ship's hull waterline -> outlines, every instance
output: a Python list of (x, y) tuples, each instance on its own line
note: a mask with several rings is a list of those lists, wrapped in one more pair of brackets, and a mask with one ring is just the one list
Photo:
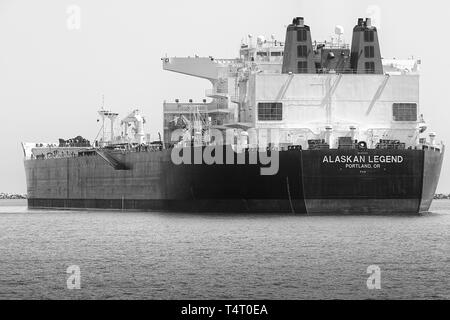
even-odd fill
[(78, 157), (41, 160), (25, 160), (28, 194), (28, 204), (30, 208), (79, 209), (107, 209), (130, 210), (221, 213), (314, 214), (398, 214), (411, 215), (428, 212), (438, 183), (444, 152), (431, 150), (371, 150), (362, 151), (356, 150), (294, 150), (278, 152), (279, 170), (275, 175), (261, 175), (261, 164), (248, 164), (250, 156), (247, 152), (247, 164), (186, 164), (175, 165), (171, 158), (171, 151), (118, 153), (112, 154), (129, 170), (116, 170), (98, 155)]

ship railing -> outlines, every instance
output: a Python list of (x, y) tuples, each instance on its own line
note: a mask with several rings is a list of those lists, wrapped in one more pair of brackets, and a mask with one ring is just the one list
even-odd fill
[(72, 152), (68, 154), (56, 154), (50, 153), (44, 154), (40, 154), (34, 155), (36, 154), (31, 154), (29, 158), (26, 159), (31, 160), (40, 160), (59, 159), (70, 158), (74, 158), (79, 156), (78, 153)]
[[(34, 155), (34, 154), (26, 158), (29, 160), (38, 160), (61, 159), (67, 158), (88, 157), (97, 156), (95, 155), (99, 154), (103, 151), (96, 149), (61, 154), (50, 153)], [(299, 145), (291, 144), (283, 145), (259, 145), (245, 146), (233, 145), (233, 149), (238, 150), (246, 150), (251, 152), (274, 151), (301, 150), (303, 148)], [(391, 150), (395, 149), (400, 150), (422, 150), (439, 152), (443, 152), (446, 147), (442, 144), (437, 144), (433, 145), (429, 144), (423, 144), (416, 146), (410, 146), (407, 148), (402, 144), (394, 144), (390, 145), (378, 145), (373, 148), (366, 148), (369, 149), (382, 149)], [(120, 153), (124, 154), (131, 153), (154, 152), (158, 152), (163, 150), (163, 145), (151, 145), (143, 144), (141, 145), (135, 146), (122, 150), (116, 150)], [(328, 145), (309, 145), (307, 150), (328, 149), (340, 149), (340, 147), (332, 148)], [(203, 143), (202, 146), (213, 145), (209, 143)]]
[[(30, 154), (32, 155), (26, 159), (31, 160), (43, 160), (56, 159), (69, 158), (86, 157), (90, 157), (95, 156), (104, 149), (90, 149), (82, 151), (66, 153), (60, 154), (62, 153), (54, 154), (55, 153), (39, 154), (38, 155)], [(156, 152), (162, 150), (162, 145), (150, 145), (142, 144), (142, 145), (131, 147), (125, 149), (117, 150), (111, 150), (123, 153), (123, 154), (127, 153), (150, 152)]]
[(176, 112), (185, 113), (192, 113), (193, 110), (197, 110), (201, 113), (205, 113), (208, 112), (208, 107), (215, 105), (212, 103), (205, 103), (185, 102), (164, 102), (163, 106), (165, 114), (166, 113), (173, 112), (178, 113)]
[(232, 64), (239, 63), (242, 61), (239, 59), (225, 59), (221, 58), (217, 59), (215, 57), (212, 61), (216, 62), (217, 63), (227, 65)]
[(326, 49), (344, 49), (342, 50), (348, 49), (346, 50), (350, 49), (350, 44), (339, 42), (340, 43), (334, 42), (319, 42), (315, 41), (313, 45), (316, 49), (319, 46)]
[(132, 153), (151, 152), (155, 152), (160, 151), (163, 149), (162, 145), (148, 145), (145, 144), (138, 146), (125, 150), (123, 150), (123, 153)]

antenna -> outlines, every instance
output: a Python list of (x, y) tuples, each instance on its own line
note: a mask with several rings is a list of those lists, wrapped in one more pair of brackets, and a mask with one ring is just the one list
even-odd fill
[[(103, 130), (102, 138), (103, 143), (105, 140), (105, 117), (103, 112), (102, 113), (102, 132)], [(101, 111), (103, 111), (104, 111), (104, 94), (102, 94), (102, 102)]]
[(102, 141), (104, 141), (105, 137), (105, 119), (104, 115), (102, 111), (104, 111), (104, 94), (102, 94), (102, 101), (101, 108), (101, 112), (98, 113), (102, 116), (102, 125), (101, 129), (102, 133)]
[(118, 113), (110, 112), (112, 111), (105, 110), (104, 101), (104, 93), (102, 96), (102, 103), (101, 110), (97, 112), (102, 118), (102, 129), (101, 127), (102, 135), (102, 141), (101, 139), (102, 144), (106, 144), (106, 127), (105, 123), (106, 119), (110, 119), (110, 142), (114, 142), (114, 122), (118, 115)]

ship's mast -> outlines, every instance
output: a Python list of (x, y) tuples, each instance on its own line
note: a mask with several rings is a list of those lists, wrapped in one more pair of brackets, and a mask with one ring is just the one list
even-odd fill
[[(102, 141), (106, 140), (105, 139), (105, 118), (106, 117), (102, 116), (102, 133), (103, 131), (102, 137)], [(104, 111), (104, 93), (102, 96), (102, 102), (101, 111)]]
[(102, 143), (105, 144), (106, 135), (106, 131), (105, 120), (108, 119), (110, 120), (110, 141), (113, 142), (114, 140), (114, 123), (117, 117), (118, 117), (118, 113), (110, 112), (112, 111), (105, 110), (104, 105), (104, 94), (102, 97), (102, 106), (100, 111), (98, 111), (98, 112), (102, 119), (102, 133), (103, 131), (102, 138)]

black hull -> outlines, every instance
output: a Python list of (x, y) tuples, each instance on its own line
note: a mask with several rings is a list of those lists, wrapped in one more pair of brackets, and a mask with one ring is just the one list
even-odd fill
[(360, 152), (355, 150), (328, 150), (284, 151), (279, 153), (279, 169), (276, 175), (260, 175), (261, 166), (248, 164), (208, 165), (204, 164), (192, 165), (174, 165), (170, 158), (170, 150), (159, 152), (147, 152), (113, 155), (131, 170), (115, 170), (98, 156), (47, 160), (25, 160), (29, 197), (28, 202), (29, 208), (92, 209), (102, 209), (220, 213), (313, 214), (418, 214), (429, 210), (438, 183), (444, 152), (430, 150), (369, 150)]

